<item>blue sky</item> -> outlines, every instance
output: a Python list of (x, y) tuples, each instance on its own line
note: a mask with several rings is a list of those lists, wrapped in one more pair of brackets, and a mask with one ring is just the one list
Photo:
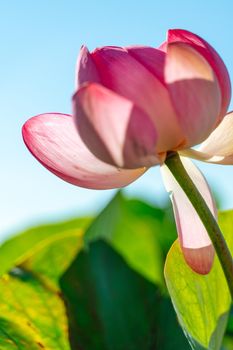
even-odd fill
[[(0, 119), (1, 123), (0, 134), (1, 163), (0, 182), (0, 238), (8, 233), (33, 223), (98, 211), (110, 198), (115, 191), (92, 191), (72, 186), (55, 177), (43, 168), (29, 153), (22, 142), (21, 133), (21, 126), (29, 117), (45, 112), (71, 112), (70, 100), (74, 87), (74, 73), (76, 58), (80, 47), (84, 42), (91, 50), (97, 46), (143, 44), (157, 47), (164, 39), (168, 28), (185, 28), (202, 36), (214, 46), (223, 58), (233, 80), (233, 65), (232, 20), (233, 6), (231, 0), (211, 1), (164, 1), (149, 0), (139, 1), (78, 1), (44, 0), (36, 1), (0, 1), (0, 34), (1, 38), (0, 71)], [(233, 167), (198, 164), (212, 187), (219, 194), (224, 208), (233, 208)], [(166, 196), (160, 177), (159, 171), (155, 167), (138, 181), (127, 188), (126, 192), (131, 196), (137, 195), (156, 203), (164, 201)]]

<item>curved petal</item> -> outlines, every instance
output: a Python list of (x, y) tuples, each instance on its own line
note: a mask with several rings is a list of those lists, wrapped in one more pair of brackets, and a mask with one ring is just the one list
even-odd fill
[(211, 132), (217, 123), (221, 104), (221, 99), (219, 85), (212, 69), (205, 59), (196, 51), (188, 45), (180, 43), (168, 44), (165, 69), (165, 77), (168, 87), (180, 124), (184, 131), (187, 138), (187, 146), (195, 145), (203, 141)]
[(156, 147), (157, 135), (153, 124), (150, 118), (130, 101), (98, 84), (90, 84), (77, 91), (73, 98), (74, 112), (74, 116), (80, 135), (90, 150), (100, 159), (107, 163), (115, 165), (122, 168), (131, 168), (148, 167), (160, 163), (159, 159), (156, 155)]
[(71, 116), (57, 113), (52, 115), (52, 113), (39, 115), (28, 120), (24, 125), (22, 131), (24, 140), (27, 147), (40, 163), (53, 173), (64, 180), (72, 184), (82, 187), (94, 189), (106, 189), (122, 187), (131, 183), (144, 173), (146, 169), (126, 170), (121, 170), (102, 162), (93, 155), (86, 147), (82, 141), (76, 130)]
[(189, 44), (203, 56), (211, 66), (215, 73), (218, 79), (220, 85), (222, 98), (221, 119), (226, 113), (230, 102), (231, 96), (231, 87), (230, 78), (226, 67), (220, 56), (218, 54), (213, 47), (200, 37), (188, 31), (180, 29), (174, 29), (168, 31), (168, 35), (167, 42), (169, 43), (180, 42)]
[(189, 149), (182, 151), (182, 155), (194, 158), (203, 161), (212, 163), (229, 165), (233, 165), (233, 112), (228, 113), (219, 125), (201, 145), (198, 150)]
[[(161, 172), (166, 190), (170, 193), (170, 197), (172, 202), (179, 239), (184, 256), (189, 266), (195, 271), (201, 274), (207, 274), (211, 269), (214, 257), (214, 249), (204, 226), (203, 225), (191, 203), (182, 189), (175, 179), (165, 164), (161, 168)], [(208, 205), (212, 213), (216, 216), (216, 208), (208, 185), (204, 177), (191, 161), (185, 158), (181, 158), (183, 164), (189, 175)]]
[(82, 46), (77, 60), (75, 78), (75, 88), (78, 89), (80, 85), (86, 82), (100, 82), (100, 78), (96, 67), (95, 64), (92, 59), (91, 55), (88, 50), (86, 46)]
[(154, 75), (165, 85), (164, 76), (165, 56), (164, 52), (158, 49), (150, 47), (144, 46), (130, 46), (132, 47), (127, 47), (125, 48), (130, 55), (139, 62), (145, 67)]
[(92, 56), (98, 70), (103, 85), (120, 95), (132, 101), (148, 115), (153, 121), (158, 134), (157, 147), (157, 152), (163, 152), (168, 150), (175, 149), (184, 142), (184, 136), (180, 127), (173, 107), (167, 89), (161, 81), (136, 59), (129, 54), (126, 49), (117, 47), (104, 47), (93, 52)]

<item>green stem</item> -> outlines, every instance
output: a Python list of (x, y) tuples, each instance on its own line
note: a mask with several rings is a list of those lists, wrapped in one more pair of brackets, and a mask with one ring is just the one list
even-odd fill
[(186, 171), (177, 152), (170, 152), (166, 158), (165, 163), (172, 173), (176, 180), (179, 184), (189, 199), (200, 218), (208, 233), (217, 254), (226, 278), (228, 284), (232, 299), (233, 299), (233, 261), (232, 257), (222, 233), (214, 217), (206, 203), (193, 182)]

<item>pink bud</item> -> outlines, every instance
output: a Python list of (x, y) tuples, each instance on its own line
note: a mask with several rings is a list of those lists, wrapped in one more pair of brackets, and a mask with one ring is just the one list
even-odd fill
[[(182, 30), (170, 30), (166, 41), (158, 48), (142, 46), (120, 47), (108, 46), (96, 49), (91, 54), (86, 47), (82, 47), (77, 63), (75, 80), (76, 90), (73, 99), (73, 116), (56, 113), (40, 115), (30, 119), (23, 127), (24, 141), (33, 155), (49, 170), (67, 182), (87, 188), (105, 189), (125, 186), (140, 177), (148, 168), (157, 164), (162, 165), (168, 151), (178, 151), (184, 155), (208, 161), (232, 164), (233, 155), (231, 126), (233, 125), (231, 112), (221, 123), (230, 101), (231, 91), (229, 75), (223, 62), (214, 49), (206, 42), (195, 34)], [(210, 271), (214, 256), (214, 250), (205, 229), (190, 203), (173, 178), (163, 166), (163, 174), (167, 190), (172, 194), (172, 198), (180, 243), (186, 260), (193, 270), (204, 274)], [(215, 208), (208, 186), (203, 177), (194, 166), (183, 160), (188, 172), (214, 214)], [(206, 140), (200, 151), (186, 149), (200, 143)]]
[[(154, 156), (161, 161), (165, 156), (167, 151), (184, 149), (195, 145), (205, 140), (219, 123), (229, 103), (230, 91), (230, 84), (227, 71), (221, 59), (212, 47), (202, 39), (189, 32), (181, 30), (169, 30), (168, 39), (159, 49), (143, 46), (120, 47), (110, 46), (99, 48), (90, 53), (86, 48), (82, 48), (77, 65), (77, 80), (80, 84), (89, 82), (95, 82), (106, 88), (119, 96), (118, 102), (121, 103), (122, 97), (127, 99), (130, 104), (141, 111), (141, 125), (150, 119), (152, 123), (151, 127), (157, 135), (154, 147)], [(102, 120), (102, 135), (106, 119), (106, 132), (113, 135), (117, 131), (116, 126), (112, 124), (107, 126), (107, 119), (116, 120), (116, 116), (112, 119), (110, 100), (105, 99), (100, 102), (96, 98), (85, 100), (85, 107), (84, 107), (77, 91), (73, 98), (74, 104), (74, 117), (78, 129), (82, 131), (81, 136), (84, 142), (93, 152), (93, 144), (95, 144), (95, 154), (108, 163), (115, 165), (129, 168), (133, 166), (122, 153), (120, 159), (126, 158), (123, 162), (116, 161), (115, 157), (103, 156), (103, 149), (99, 141), (102, 137), (99, 128), (93, 128), (90, 123), (83, 128), (82, 123), (86, 120), (92, 118), (90, 114), (84, 118), (80, 118), (80, 111), (90, 110), (102, 113), (98, 118)], [(148, 166), (148, 157), (142, 164), (142, 156), (137, 163), (138, 151), (138, 146), (143, 144), (144, 137), (139, 132), (133, 136), (134, 141), (130, 140), (131, 133), (124, 133), (124, 141), (127, 145), (131, 144), (131, 155), (134, 159), (134, 165)], [(125, 123), (124, 117), (119, 113), (117, 120), (118, 124)], [(134, 113), (129, 120), (133, 125), (137, 118)], [(118, 151), (119, 154), (125, 150), (125, 146), (121, 144)], [(110, 143), (110, 139), (107, 148), (112, 153)], [(134, 151), (132, 144), (136, 145)], [(103, 113), (99, 108), (100, 103)], [(117, 108), (115, 103), (115, 110), (122, 108)], [(104, 111), (108, 110), (108, 116)]]

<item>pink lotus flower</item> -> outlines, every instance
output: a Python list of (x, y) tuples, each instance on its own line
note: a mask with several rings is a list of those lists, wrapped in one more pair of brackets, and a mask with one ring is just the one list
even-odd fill
[[(73, 116), (55, 113), (36, 116), (27, 121), (23, 128), (23, 138), (30, 151), (46, 168), (64, 180), (78, 186), (95, 189), (119, 188), (127, 185), (138, 178), (151, 166), (161, 165), (162, 174), (166, 188), (171, 194), (179, 238), (186, 261), (195, 271), (205, 274), (210, 271), (214, 256), (214, 250), (206, 230), (183, 191), (177, 183), (168, 169), (163, 163), (168, 151), (177, 151), (183, 156), (223, 164), (233, 164), (233, 112), (225, 116), (230, 101), (231, 91), (229, 76), (224, 63), (214, 49), (206, 42), (196, 35), (184, 30), (169, 30), (167, 41), (157, 49), (143, 46), (121, 47), (102, 47), (89, 54), (87, 47), (82, 47), (78, 61), (76, 79), (76, 91), (73, 97)], [(215, 205), (207, 184), (203, 176), (189, 159), (182, 157), (183, 164), (215, 216)], [(189, 148), (204, 141), (202, 147), (197, 151)]]

